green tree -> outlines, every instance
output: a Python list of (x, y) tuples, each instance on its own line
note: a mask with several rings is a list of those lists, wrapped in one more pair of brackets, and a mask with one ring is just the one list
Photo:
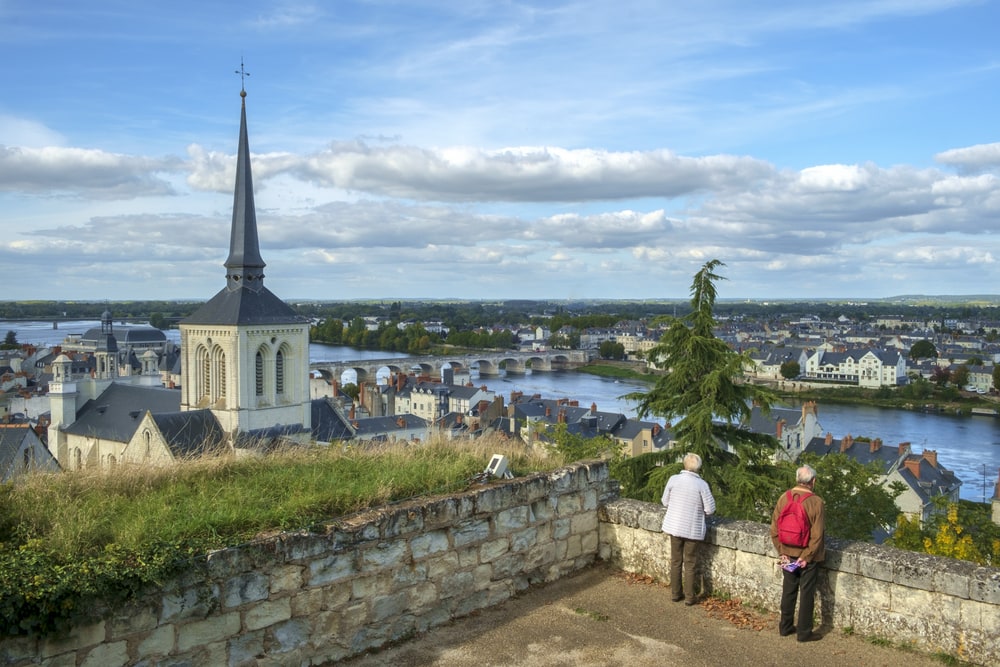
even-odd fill
[(908, 354), (909, 358), (915, 361), (924, 358), (938, 358), (938, 353), (933, 343), (929, 340), (924, 339), (916, 342), (912, 345)]
[(992, 372), (992, 381), (994, 389), (1000, 389), (1000, 365), (994, 365)]
[(152, 312), (149, 317), (150, 326), (160, 329), (165, 329), (169, 328), (169, 323), (161, 312)]
[(565, 423), (549, 424), (543, 432), (543, 436), (567, 463), (586, 459), (615, 457), (617, 454), (615, 442), (605, 434), (589, 438), (569, 431), (568, 427)]
[(970, 375), (968, 366), (963, 364), (958, 366), (950, 373), (950, 381), (956, 386), (961, 388), (966, 386), (968, 384), (969, 376)]
[[(711, 259), (696, 273), (691, 288), (691, 313), (672, 320), (657, 346), (650, 351), (649, 358), (654, 359), (665, 372), (650, 391), (629, 394), (625, 398), (636, 401), (637, 416), (657, 415), (674, 424), (673, 431), (679, 450), (675, 455), (688, 451), (697, 453), (703, 459), (703, 476), (713, 488), (720, 514), (730, 517), (766, 520), (778, 492), (787, 480), (770, 461), (778, 445), (773, 436), (749, 432), (740, 425), (749, 420), (753, 404), (768, 412), (775, 397), (771, 390), (743, 381), (744, 371), (754, 365), (748, 354), (735, 351), (712, 333), (716, 323), (713, 311), (717, 295), (716, 282), (723, 278), (714, 272), (723, 263)], [(649, 467), (646, 486), (660, 486), (666, 471), (656, 473)]]
[(10, 350), (14, 349), (18, 349), (20, 346), (17, 339), (16, 332), (9, 329), (2, 344), (0, 344), (0, 349)]
[(826, 531), (831, 536), (847, 539), (870, 541), (877, 532), (888, 533), (897, 523), (899, 512), (894, 499), (906, 489), (901, 483), (897, 482), (887, 489), (881, 483), (881, 472), (876, 465), (865, 465), (844, 454), (834, 453), (823, 456), (804, 455), (801, 462), (811, 466), (817, 471), (817, 482), (816, 493), (825, 500), (826, 508)]
[(358, 385), (354, 383), (347, 383), (340, 388), (340, 392), (350, 397), (354, 400), (357, 401), (360, 394), (360, 389)]
[(801, 372), (800, 364), (796, 361), (791, 360), (782, 363), (780, 367), (780, 372), (783, 378), (788, 379), (793, 379), (799, 376)]
[(624, 359), (625, 355), (624, 345), (613, 341), (603, 341), (599, 347), (599, 353), (602, 359), (611, 359), (620, 360)]

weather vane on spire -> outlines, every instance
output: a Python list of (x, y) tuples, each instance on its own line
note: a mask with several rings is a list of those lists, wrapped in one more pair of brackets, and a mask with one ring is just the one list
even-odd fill
[(245, 96), (245, 79), (250, 76), (250, 73), (245, 71), (244, 64), (242, 56), (241, 59), (240, 69), (234, 71), (241, 76), (241, 96)]

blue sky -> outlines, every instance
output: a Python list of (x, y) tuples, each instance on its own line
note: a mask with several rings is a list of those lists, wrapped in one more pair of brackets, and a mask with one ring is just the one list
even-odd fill
[(1000, 7), (997, 2), (949, 0), (719, 1), (513, 2), (443, 1), (229, 2), (0, 1), (0, 259), (9, 285), (3, 299), (203, 299), (224, 286), (239, 121), (240, 61), (246, 64), (247, 111), (260, 239), (269, 288), (285, 300), (380, 298), (686, 298), (693, 273), (710, 258), (725, 262), (719, 298), (876, 298), (904, 294), (1000, 294)]

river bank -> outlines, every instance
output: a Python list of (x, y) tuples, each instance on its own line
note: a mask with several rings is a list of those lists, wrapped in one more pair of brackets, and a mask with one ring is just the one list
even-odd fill
[[(963, 416), (981, 415), (1000, 416), (1000, 396), (982, 395), (960, 391), (953, 387), (942, 388), (930, 383), (923, 383), (918, 389), (913, 386), (867, 389), (849, 386), (750, 378), (749, 381), (769, 387), (781, 399), (799, 402), (811, 400), (821, 403), (831, 403)], [(603, 377), (634, 380), (654, 384), (660, 376), (656, 372), (646, 371), (641, 364), (634, 362), (596, 360), (575, 370), (580, 372)]]

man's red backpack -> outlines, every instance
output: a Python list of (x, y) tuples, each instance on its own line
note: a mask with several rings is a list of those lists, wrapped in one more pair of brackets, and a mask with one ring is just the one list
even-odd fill
[(809, 544), (811, 524), (803, 506), (804, 499), (814, 494), (807, 492), (794, 497), (790, 489), (786, 494), (787, 502), (780, 512), (776, 522), (779, 542), (784, 545), (796, 547), (805, 547)]

